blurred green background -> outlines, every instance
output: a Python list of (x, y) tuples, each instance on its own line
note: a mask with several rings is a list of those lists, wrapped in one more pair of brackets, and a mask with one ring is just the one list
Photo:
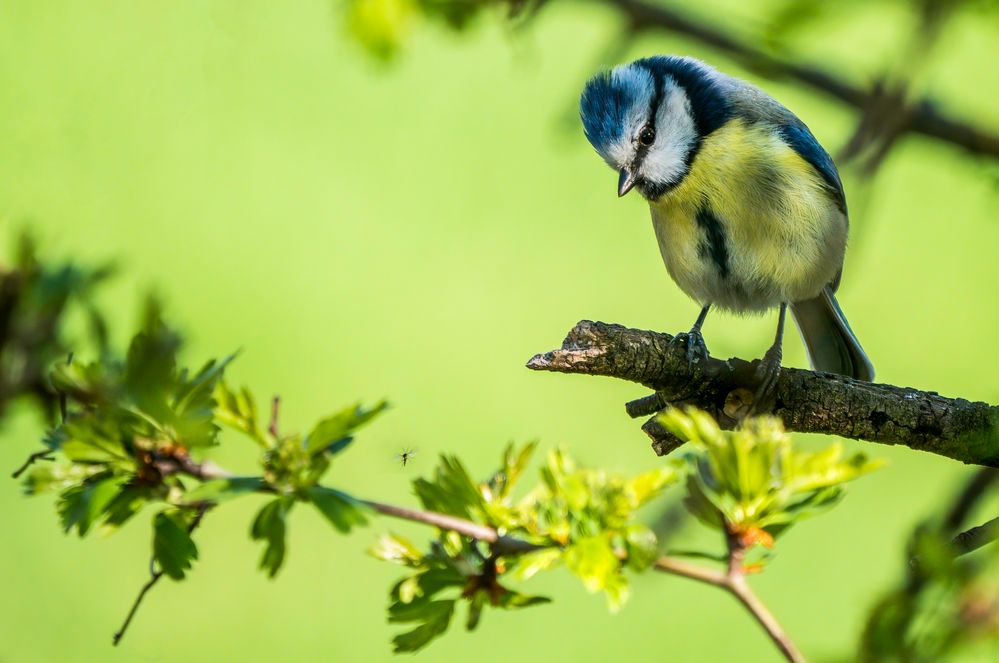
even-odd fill
[[(621, 405), (644, 391), (608, 380), (530, 373), (522, 365), (534, 353), (555, 347), (581, 317), (673, 331), (687, 329), (698, 311), (666, 277), (643, 202), (614, 196), (616, 178), (589, 149), (574, 118), (577, 92), (621, 34), (617, 16), (594, 4), (554, 4), (522, 31), (509, 29), (496, 13), (459, 37), (433, 25), (418, 28), (398, 62), (378, 65), (345, 36), (341, 7), (328, 1), (46, 2), (9, 0), (0, 4), (0, 235), (5, 253), (21, 227), (39, 234), (48, 255), (118, 260), (123, 272), (102, 296), (123, 342), (147, 289), (158, 291), (188, 338), (191, 363), (243, 348), (232, 378), (283, 398), (283, 426), (303, 428), (345, 403), (388, 397), (394, 405), (333, 468), (329, 481), (361, 496), (411, 504), (407, 483), (444, 451), (460, 453), (480, 475), (490, 470), (506, 441), (541, 438), (543, 448), (564, 443), (584, 462), (632, 473), (660, 462)], [(0, 479), (0, 511), (14, 534), (0, 545), (0, 661), (390, 661), (385, 593), (398, 571), (362, 554), (379, 530), (405, 531), (422, 541), (431, 533), (384, 520), (349, 538), (337, 536), (307, 508), (292, 517), (288, 563), (273, 583), (254, 570), (260, 550), (246, 537), (256, 498), (213, 514), (197, 536), (202, 556), (188, 582), (161, 582), (118, 649), (109, 641), (147, 573), (150, 532), (143, 517), (116, 537), (81, 542), (60, 533), (51, 498), (24, 499), (17, 481)], [(999, 390), (989, 353), (999, 332), (997, 167), (926, 139), (909, 138), (870, 183), (847, 179), (848, 194), (864, 185), (871, 194), (854, 206), (854, 234), (839, 299), (884, 381), (997, 402)], [(904, 535), (948, 494), (966, 470), (952, 461), (904, 450), (850, 443), (891, 461), (888, 468), (853, 485), (841, 507), (801, 526), (780, 543), (777, 561), (753, 584), (799, 645), (817, 660), (851, 650), (871, 601), (900, 577)], [(525, 587), (557, 598), (553, 605), (510, 614), (490, 613), (471, 637), (458, 628), (417, 656), (426, 661), (580, 660), (770, 661), (776, 656), (765, 636), (730, 597), (674, 577), (641, 577), (629, 605), (617, 616), (561, 571)], [(969, 15), (951, 25), (921, 85), (965, 117), (997, 128), (999, 77), (999, 43)], [(892, 54), (908, 27), (896, 6), (856, 6), (795, 38), (810, 58), (858, 80)], [(842, 145), (853, 124), (850, 112), (793, 86), (764, 83), (831, 147)], [(743, 319), (716, 315), (704, 329), (712, 354), (758, 356), (770, 341), (774, 317)], [(7, 475), (37, 443), (40, 422), (24, 413), (1, 431), (0, 466)], [(740, 67), (678, 37), (648, 36), (622, 57), (668, 52), (698, 55), (737, 75)], [(751, 27), (761, 3), (700, 2), (699, 12), (735, 28)], [(255, 453), (235, 440), (219, 460), (235, 469), (249, 468)], [(804, 365), (804, 352), (794, 334), (785, 345), (788, 365)], [(393, 456), (407, 446), (420, 449), (412, 465), (401, 469)], [(686, 539), (718, 546), (692, 527)]]

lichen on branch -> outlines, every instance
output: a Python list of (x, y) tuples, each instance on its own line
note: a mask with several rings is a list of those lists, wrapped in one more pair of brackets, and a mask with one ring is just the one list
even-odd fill
[[(977, 465), (999, 467), (999, 407), (905, 387), (857, 381), (843, 376), (785, 367), (776, 384), (776, 401), (769, 411), (782, 419), (788, 431), (830, 434), (884, 444), (901, 445)], [(559, 349), (533, 356), (526, 365), (532, 370), (607, 376), (634, 382), (656, 390), (654, 394), (626, 404), (631, 417), (649, 416), (675, 405), (693, 405), (711, 414), (723, 428), (732, 429), (752, 410), (756, 363), (734, 358), (723, 360), (711, 357), (688, 365), (685, 347), (668, 334), (629, 328), (619, 325), (582, 320), (570, 332)], [(657, 453), (664, 456), (682, 443), (652, 417), (643, 426)]]

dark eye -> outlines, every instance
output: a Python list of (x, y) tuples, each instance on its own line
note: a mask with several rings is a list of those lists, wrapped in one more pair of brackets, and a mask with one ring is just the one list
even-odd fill
[(639, 134), (639, 140), (640, 144), (647, 147), (652, 145), (655, 140), (656, 134), (653, 128), (649, 126), (644, 126)]

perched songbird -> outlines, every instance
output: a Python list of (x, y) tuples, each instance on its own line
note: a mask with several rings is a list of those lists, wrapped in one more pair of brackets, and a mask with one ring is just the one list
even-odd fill
[(619, 173), (618, 196), (636, 188), (649, 202), (654, 229), (666, 268), (679, 287), (703, 307), (686, 340), (689, 361), (708, 354), (700, 330), (710, 307), (744, 313), (780, 308), (776, 339), (759, 366), (760, 394), (771, 392), (780, 369), (782, 338), (786, 309), (789, 304), (814, 369), (871, 381), (874, 370), (833, 296), (841, 277), (848, 230), (847, 207), (842, 183), (832, 159), (801, 120), (758, 87), (722, 73), (691, 57), (664, 56), (642, 59), (596, 75), (586, 85), (581, 98), (581, 116), (587, 138), (604, 160)]

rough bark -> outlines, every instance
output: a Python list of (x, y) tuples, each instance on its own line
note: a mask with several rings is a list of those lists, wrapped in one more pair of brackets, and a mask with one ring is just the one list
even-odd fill
[[(977, 465), (999, 467), (999, 407), (914, 389), (859, 381), (837, 375), (790, 368), (782, 369), (776, 385), (775, 401), (765, 407), (754, 403), (756, 361), (710, 358), (688, 364), (685, 342), (675, 342), (672, 335), (583, 320), (572, 329), (560, 349), (536, 355), (526, 365), (533, 370), (608, 376), (635, 382), (656, 390), (652, 395), (627, 403), (627, 413), (633, 417), (650, 416), (672, 405), (693, 405), (712, 414), (724, 428), (732, 429), (750, 412), (769, 411), (781, 418), (788, 430), (827, 434), (885, 444), (901, 445)], [(683, 443), (660, 427), (653, 415), (641, 428), (652, 438), (654, 451), (663, 456)]]

